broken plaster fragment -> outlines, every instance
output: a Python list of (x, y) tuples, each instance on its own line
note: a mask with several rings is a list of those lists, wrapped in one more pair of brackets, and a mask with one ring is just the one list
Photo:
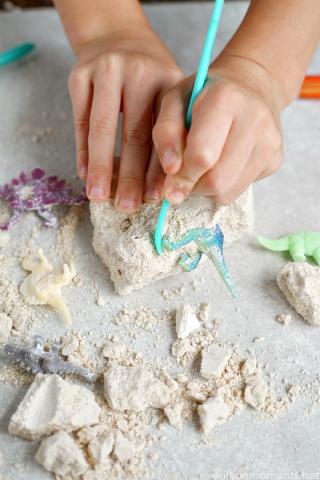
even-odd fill
[(260, 410), (264, 408), (269, 391), (268, 387), (264, 379), (258, 376), (255, 380), (252, 380), (246, 385), (244, 393), (244, 398), (247, 403), (255, 409)]
[(170, 402), (171, 389), (162, 381), (155, 377), (152, 371), (145, 368), (137, 367), (126, 367), (116, 364), (112, 364), (104, 374), (104, 390), (105, 396), (111, 408), (122, 411), (126, 410), (133, 411), (139, 411), (144, 410), (149, 407), (158, 408), (163, 408)]
[(277, 315), (276, 320), (278, 322), (285, 326), (286, 326), (291, 322), (292, 318), (290, 314), (283, 314), (285, 313)]
[(198, 407), (198, 411), (201, 427), (205, 435), (209, 434), (214, 427), (225, 422), (232, 413), (229, 407), (225, 402), (222, 396), (219, 393), (213, 397), (211, 397), (201, 405)]
[(198, 314), (199, 319), (203, 322), (203, 323), (207, 328), (210, 324), (210, 304), (206, 303), (202, 303), (204, 304), (201, 304)]
[(40, 248), (37, 256), (27, 256), (22, 263), (23, 268), (30, 273), (21, 284), (20, 291), (23, 296), (26, 303), (33, 305), (50, 305), (62, 315), (67, 324), (71, 324), (72, 320), (61, 293), (61, 287), (69, 285), (76, 273), (74, 265), (70, 265), (64, 264), (63, 269), (63, 273), (59, 274), (52, 273), (53, 268), (44, 255)]
[(83, 474), (89, 467), (80, 448), (78, 446), (72, 437), (64, 431), (59, 431), (49, 437), (42, 439), (41, 443), (36, 453), (35, 457), (36, 461), (48, 471), (64, 477), (67, 475), (77, 476)]
[(180, 401), (172, 405), (169, 405), (164, 408), (164, 412), (170, 424), (178, 429), (182, 427), (184, 418), (183, 417), (183, 413), (184, 405), (182, 401)]
[(105, 431), (104, 435), (98, 435), (96, 438), (92, 438), (89, 442), (88, 447), (88, 451), (90, 458), (93, 463), (95, 467), (98, 466), (107, 466), (109, 463), (109, 456), (113, 450), (114, 442), (114, 434), (110, 432), (106, 433)]
[(291, 305), (304, 319), (306, 321), (313, 325), (320, 325), (320, 267), (314, 266), (307, 263), (293, 262), (288, 262), (280, 272), (277, 278), (278, 285), (286, 299)]
[(191, 332), (201, 327), (201, 325), (194, 310), (190, 304), (185, 304), (176, 309), (176, 329), (177, 337), (180, 339), (186, 338)]
[(210, 379), (221, 375), (225, 368), (230, 358), (231, 354), (232, 353), (228, 350), (213, 343), (202, 351), (201, 367), (200, 370), (201, 376), (207, 379)]
[[(156, 252), (151, 240), (151, 234), (154, 230), (159, 211), (159, 207), (143, 204), (139, 213), (129, 214), (118, 212), (115, 208), (112, 201), (107, 202), (90, 204), (91, 219), (94, 228), (93, 247), (104, 263), (108, 266), (116, 291), (121, 294), (126, 294), (143, 287), (162, 278), (181, 272), (181, 269), (177, 263), (181, 250), (166, 252), (160, 257)], [(174, 240), (180, 238), (187, 230), (204, 227), (210, 228), (219, 223), (224, 233), (225, 244), (228, 245), (246, 233), (252, 231), (253, 219), (252, 192), (250, 187), (235, 203), (225, 206), (216, 204), (209, 198), (198, 196), (190, 196), (180, 206), (174, 206), (169, 210), (164, 233), (169, 238)], [(185, 252), (194, 256), (197, 250), (197, 245), (193, 242), (186, 246)]]
[(116, 433), (114, 445), (113, 454), (119, 461), (121, 463), (127, 462), (136, 456), (139, 451), (144, 447), (144, 442), (138, 445), (127, 439), (119, 429)]
[(44, 435), (49, 435), (61, 429), (70, 432), (85, 426), (94, 424), (98, 422), (101, 409), (94, 399), (94, 394), (85, 387), (68, 382), (64, 380), (56, 374), (50, 375), (44, 375), (38, 374), (26, 394), (16, 411), (11, 418), (9, 425), (9, 433), (30, 440), (37, 439)]

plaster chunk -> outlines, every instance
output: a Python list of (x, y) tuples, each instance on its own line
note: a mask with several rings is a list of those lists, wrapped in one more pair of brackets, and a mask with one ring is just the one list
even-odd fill
[(313, 325), (320, 325), (320, 267), (314, 266), (307, 263), (295, 262), (288, 262), (280, 272), (277, 278), (277, 283), (283, 294), (292, 307), (308, 322)]
[(230, 358), (231, 354), (232, 353), (228, 350), (213, 343), (202, 351), (201, 367), (200, 372), (202, 377), (209, 379), (213, 378), (222, 374)]
[(176, 309), (176, 329), (177, 337), (180, 339), (186, 338), (191, 332), (201, 327), (201, 325), (194, 310), (190, 304), (185, 304)]
[(104, 390), (105, 396), (111, 408), (122, 411), (126, 410), (133, 411), (142, 411), (149, 407), (158, 408), (163, 408), (170, 402), (171, 391), (170, 387), (156, 377), (153, 372), (143, 367), (126, 367), (116, 364), (112, 364), (104, 375)]
[(88, 445), (88, 451), (90, 458), (95, 466), (104, 466), (109, 464), (109, 457), (113, 449), (114, 443), (114, 437), (113, 433), (109, 432), (91, 439)]
[(9, 425), (9, 433), (31, 440), (37, 439), (44, 435), (49, 435), (61, 429), (70, 432), (85, 426), (94, 424), (99, 421), (100, 408), (94, 398), (94, 394), (85, 387), (73, 384), (64, 380), (58, 375), (46, 375), (38, 374), (16, 411), (11, 418)]
[(83, 453), (74, 440), (69, 434), (63, 431), (59, 431), (49, 437), (43, 439), (38, 450), (37, 451), (35, 457), (36, 461), (48, 471), (60, 476), (71, 475), (77, 476), (82, 474), (87, 470), (89, 466), (84, 457)]
[(127, 462), (136, 456), (139, 451), (144, 447), (144, 443), (141, 443), (141, 445), (138, 445), (129, 440), (123, 435), (121, 431), (117, 430), (115, 437), (115, 441), (114, 445), (113, 454), (119, 461), (121, 463)]
[[(90, 204), (91, 219), (94, 228), (93, 241), (93, 248), (109, 269), (116, 291), (122, 295), (141, 288), (160, 279), (181, 272), (181, 268), (176, 264), (181, 251), (166, 252), (160, 257), (156, 252), (150, 240), (150, 234), (155, 228), (160, 206), (142, 205), (140, 212), (129, 215), (116, 210), (112, 201), (107, 202)], [(198, 227), (205, 227), (209, 228), (219, 223), (225, 235), (225, 245), (228, 245), (253, 229), (253, 213), (252, 190), (250, 189), (231, 205), (215, 205), (210, 198), (195, 196), (188, 197), (180, 206), (172, 206), (168, 213), (164, 232), (170, 239), (179, 239), (187, 230)], [(192, 254), (196, 252), (195, 244), (189, 244), (185, 251)]]
[(165, 407), (164, 412), (168, 420), (171, 425), (177, 428), (181, 428), (182, 427), (184, 418), (183, 417), (183, 413), (184, 405), (182, 401), (178, 402), (173, 405), (169, 405)]
[(219, 393), (213, 397), (211, 397), (198, 407), (198, 412), (201, 426), (203, 431), (206, 435), (209, 434), (214, 427), (225, 422), (232, 413), (229, 407), (222, 397)]
[(263, 409), (266, 403), (269, 391), (268, 386), (264, 379), (259, 377), (255, 379), (251, 377), (250, 382), (246, 385), (244, 393), (244, 398), (247, 403), (254, 408), (258, 410)]

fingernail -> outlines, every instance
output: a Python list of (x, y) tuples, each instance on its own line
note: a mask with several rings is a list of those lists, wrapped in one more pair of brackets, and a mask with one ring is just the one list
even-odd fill
[(88, 197), (89, 195), (90, 200), (99, 200), (103, 199), (104, 195), (103, 188), (99, 186), (94, 186), (90, 188)]
[(169, 149), (164, 152), (162, 160), (163, 167), (166, 168), (170, 167), (174, 165), (178, 158), (178, 156), (177, 154), (174, 150), (170, 149)]
[(136, 199), (132, 197), (124, 197), (119, 199), (118, 206), (119, 208), (125, 210), (131, 210), (136, 208), (137, 204)]
[(161, 196), (160, 192), (158, 190), (154, 189), (150, 189), (145, 192), (144, 197), (149, 200), (160, 200)]
[(167, 198), (173, 202), (179, 203), (183, 201), (185, 197), (185, 194), (180, 190), (174, 189), (176, 190), (169, 191), (166, 196)]
[(87, 176), (88, 171), (86, 166), (82, 166), (80, 169), (80, 178), (83, 178)]
[(104, 176), (99, 176), (101, 177), (92, 177), (88, 179), (87, 184), (87, 194), (90, 200), (96, 201), (100, 201), (105, 199), (106, 197), (106, 184)]

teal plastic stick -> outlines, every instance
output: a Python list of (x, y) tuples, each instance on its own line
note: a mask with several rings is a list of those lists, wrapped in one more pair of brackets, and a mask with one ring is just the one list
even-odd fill
[[(192, 120), (192, 107), (197, 97), (204, 87), (206, 81), (212, 55), (214, 45), (219, 25), (224, 4), (224, 0), (216, 0), (213, 10), (212, 15), (206, 37), (201, 56), (192, 92), (189, 101), (186, 116), (186, 125), (189, 130)], [(162, 203), (156, 226), (154, 237), (154, 243), (156, 250), (159, 255), (163, 254), (162, 245), (162, 235), (163, 227), (167, 212), (171, 204), (165, 198)]]
[(18, 45), (8, 50), (1, 53), (0, 54), (0, 67), (5, 66), (21, 59), (27, 55), (34, 50), (35, 46), (34, 44), (30, 43), (26, 43), (24, 44)]

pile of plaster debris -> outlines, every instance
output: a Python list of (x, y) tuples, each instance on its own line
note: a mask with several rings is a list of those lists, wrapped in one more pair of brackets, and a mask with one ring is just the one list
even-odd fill
[[(290, 408), (299, 391), (298, 386), (286, 385), (286, 393), (280, 397), (273, 391), (255, 357), (243, 355), (236, 346), (224, 343), (217, 336), (218, 321), (212, 321), (208, 303), (197, 307), (184, 304), (173, 314), (167, 310), (162, 316), (143, 307), (133, 310), (123, 309), (112, 320), (133, 339), (137, 338), (140, 327), (150, 332), (162, 321), (175, 322), (176, 337), (171, 346), (171, 356), (154, 364), (111, 335), (101, 336), (100, 343), (91, 344), (83, 332), (70, 332), (60, 339), (60, 353), (65, 360), (92, 369), (100, 381), (89, 388), (72, 377), (64, 378), (56, 374), (19, 377), (20, 371), (16, 369), (9, 379), (11, 383), (32, 383), (25, 397), (12, 417), (9, 426), (9, 432), (25, 439), (40, 441), (35, 458), (45, 469), (55, 474), (57, 479), (74, 480), (102, 480), (116, 478), (140, 477), (146, 473), (146, 458), (152, 459), (157, 454), (151, 450), (161, 439), (161, 428), (167, 424), (181, 430), (186, 422), (196, 422), (205, 437), (247, 407), (263, 418), (273, 418)], [(150, 259), (154, 257), (145, 223), (148, 213), (128, 219), (107, 205), (90, 208), (95, 230), (94, 248), (100, 254), (102, 250), (113, 263), (109, 265), (117, 291), (126, 293), (134, 288), (176, 272), (174, 257), (164, 257), (150, 268)], [(291, 305), (310, 323), (320, 324), (320, 307), (318, 301), (320, 289), (320, 269), (306, 264), (289, 263), (279, 274), (278, 284)], [(4, 344), (10, 336), (32, 330), (39, 318), (38, 310), (26, 304), (29, 295), (3, 273), (0, 277), (0, 344)], [(228, 243), (252, 228), (250, 192), (225, 215), (224, 209), (213, 210), (211, 202), (192, 200), (204, 221), (212, 222), (228, 216), (233, 221), (226, 227)], [(72, 241), (83, 212), (80, 207), (73, 207), (60, 226), (57, 239), (57, 251), (63, 261), (71, 265), (74, 261)], [(49, 266), (43, 277), (33, 268), (24, 281), (29, 285), (36, 276), (42, 286), (52, 276)], [(183, 230), (190, 221), (187, 202), (181, 223), (175, 224), (175, 228)], [(120, 242), (116, 242), (109, 236), (108, 225), (117, 225)], [(16, 257), (23, 261), (30, 254), (32, 246), (28, 244)], [(29, 302), (33, 304), (50, 303), (52, 289), (49, 296)], [(164, 290), (162, 294), (166, 301), (181, 293)], [(285, 325), (290, 321), (290, 315), (281, 314), (276, 320)], [(124, 261), (133, 266), (124, 272), (118, 268)], [(74, 271), (69, 280), (81, 285)], [(104, 299), (97, 294), (96, 303), (103, 307)], [(118, 249), (114, 256), (107, 252), (116, 244)], [(0, 240), (0, 249), (8, 240), (4, 235)], [(39, 293), (38, 283), (31, 296)], [(61, 290), (55, 292), (55, 299), (59, 293), (61, 306)], [(103, 216), (107, 225), (98, 221)], [(136, 262), (137, 256), (145, 262)]]
[[(269, 386), (255, 358), (243, 358), (234, 346), (228, 346), (217, 340), (217, 331), (215, 323), (209, 328), (209, 312), (207, 304), (198, 308), (183, 304), (175, 313), (177, 338), (172, 345), (173, 362), (188, 367), (200, 358), (200, 371), (185, 368), (184, 373), (170, 374), (164, 369), (154, 368), (139, 355), (112, 337), (100, 347), (101, 362), (95, 367), (103, 386), (103, 391), (97, 386), (92, 392), (88, 387), (57, 375), (38, 374), (10, 421), (9, 432), (28, 440), (41, 440), (34, 458), (47, 470), (54, 473), (58, 479), (100, 480), (107, 478), (124, 478), (145, 475), (145, 457), (153, 458), (152, 447), (159, 438), (159, 428), (168, 423), (179, 430), (187, 422), (191, 422), (197, 415), (202, 432), (206, 436), (217, 427), (227, 421), (247, 407), (268, 417), (273, 417), (288, 409), (295, 399), (296, 389), (288, 385), (287, 394), (281, 399), (276, 397)], [(61, 351), (69, 359), (86, 361), (81, 345), (85, 340), (79, 335), (62, 338)]]

